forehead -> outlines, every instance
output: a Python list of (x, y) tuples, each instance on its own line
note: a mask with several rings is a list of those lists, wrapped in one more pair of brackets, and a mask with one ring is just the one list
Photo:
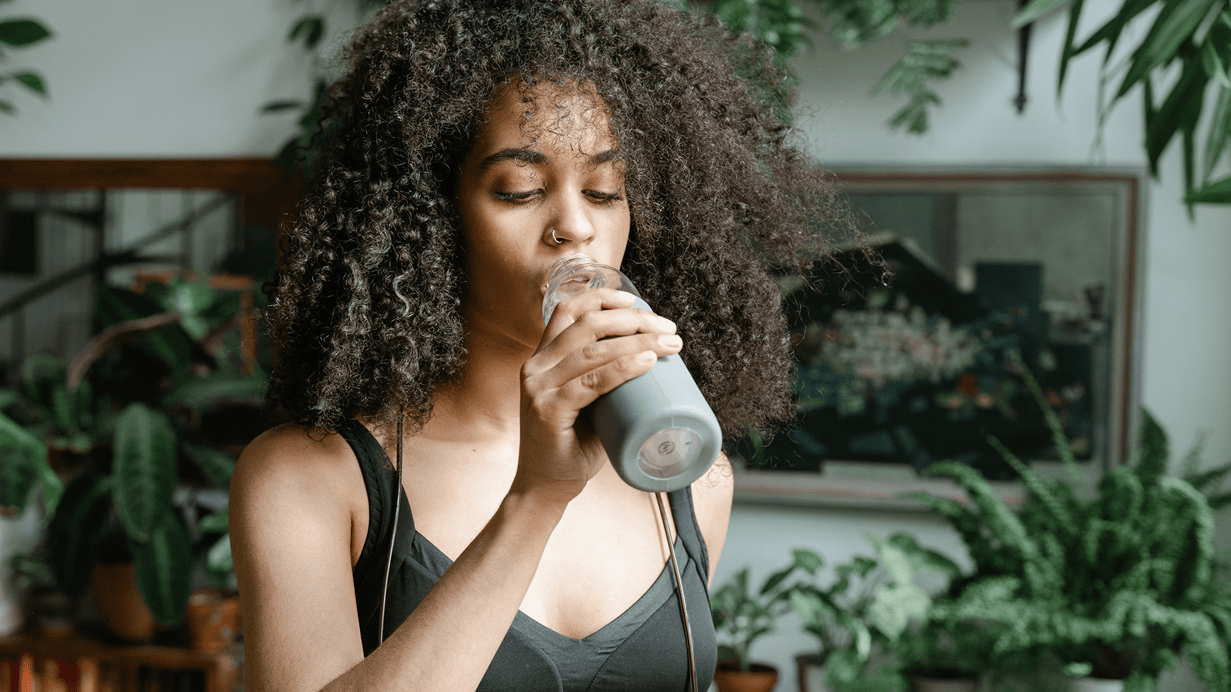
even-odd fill
[(493, 95), (475, 137), (475, 150), (510, 146), (529, 147), (539, 144), (554, 148), (564, 148), (588, 155), (616, 148), (616, 139), (611, 131), (609, 118), (604, 103), (591, 84), (561, 83), (542, 83), (527, 87), (521, 83), (504, 84)]

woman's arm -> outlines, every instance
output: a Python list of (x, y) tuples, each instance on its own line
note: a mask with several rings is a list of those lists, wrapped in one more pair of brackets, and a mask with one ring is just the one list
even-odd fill
[(351, 569), (355, 546), (364, 542), (355, 529), (356, 518), (367, 511), (366, 491), (354, 456), (336, 434), (316, 441), (297, 428), (282, 428), (262, 436), (244, 451), (232, 482), (231, 511), (233, 552), (245, 615), (247, 687), (258, 692), (314, 692), (318, 690), (475, 690), (525, 597), (548, 539), (569, 502), (598, 470), (594, 456), (601, 447), (595, 438), (579, 438), (572, 426), (581, 408), (620, 383), (647, 371), (657, 357), (679, 351), (679, 343), (657, 338), (674, 327), (648, 312), (629, 309), (624, 294), (600, 289), (560, 304), (537, 352), (523, 367), (521, 429), (517, 476), (495, 514), (404, 623), (370, 657), (363, 658)]
[(708, 579), (711, 585), (720, 556), (724, 547), (732, 508), (734, 485), (734, 477), (731, 462), (721, 451), (716, 461), (709, 471), (691, 485), (695, 513), (700, 531), (705, 542), (709, 563)]
[(355, 460), (328, 454), (321, 444), (288, 444), (289, 431), (256, 442), (242, 457), (232, 484), (231, 519), (236, 571), (244, 602), (247, 688), (264, 692), (364, 689), (466, 690), (476, 688), (507, 630), (532, 579), (545, 544), (564, 507), (524, 493), (510, 492), (486, 527), (403, 624), (366, 661), (363, 656), (351, 569), (352, 523), (345, 499), (365, 490)]

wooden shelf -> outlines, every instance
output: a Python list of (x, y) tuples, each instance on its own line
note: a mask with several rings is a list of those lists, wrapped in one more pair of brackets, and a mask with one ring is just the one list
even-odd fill
[(239, 681), (239, 660), (242, 656), (242, 648), (239, 644), (215, 653), (200, 652), (185, 648), (154, 645), (129, 645), (111, 644), (81, 634), (62, 638), (19, 636), (0, 638), (0, 692), (166, 692), (170, 692), (173, 671), (199, 671), (204, 674), (205, 692), (235, 692)]

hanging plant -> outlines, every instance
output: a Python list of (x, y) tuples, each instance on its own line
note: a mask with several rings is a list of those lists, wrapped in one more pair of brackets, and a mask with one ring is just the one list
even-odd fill
[[(7, 52), (14, 48), (25, 48), (43, 41), (51, 37), (51, 32), (40, 21), (30, 18), (11, 18), (0, 20), (0, 61), (7, 60)], [(9, 84), (14, 84), (41, 97), (47, 97), (46, 82), (38, 71), (24, 69), (14, 71), (0, 72), (0, 89)], [(13, 116), (18, 110), (13, 102), (7, 98), (0, 97), (0, 111)]]

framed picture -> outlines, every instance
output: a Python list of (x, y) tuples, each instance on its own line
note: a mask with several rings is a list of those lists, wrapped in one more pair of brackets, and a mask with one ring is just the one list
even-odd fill
[(893, 169), (839, 169), (834, 174), (865, 240), (862, 247), (839, 248), (832, 261), (818, 264), (807, 282), (784, 282), (783, 293), (797, 367), (793, 384), (798, 417), (789, 428), (766, 440), (753, 437), (735, 446), (736, 496), (741, 501), (895, 507), (915, 506), (901, 495), (917, 489), (958, 498), (960, 492), (951, 482), (926, 476), (926, 468), (941, 460), (961, 462), (979, 470), (1011, 503), (1022, 496), (998, 443), (1021, 460), (1046, 468), (1055, 457), (1055, 442), (1027, 378), (1036, 380), (1080, 465), (1094, 474), (1124, 458), (1138, 409), (1137, 377), (1144, 172), (1100, 169)]

